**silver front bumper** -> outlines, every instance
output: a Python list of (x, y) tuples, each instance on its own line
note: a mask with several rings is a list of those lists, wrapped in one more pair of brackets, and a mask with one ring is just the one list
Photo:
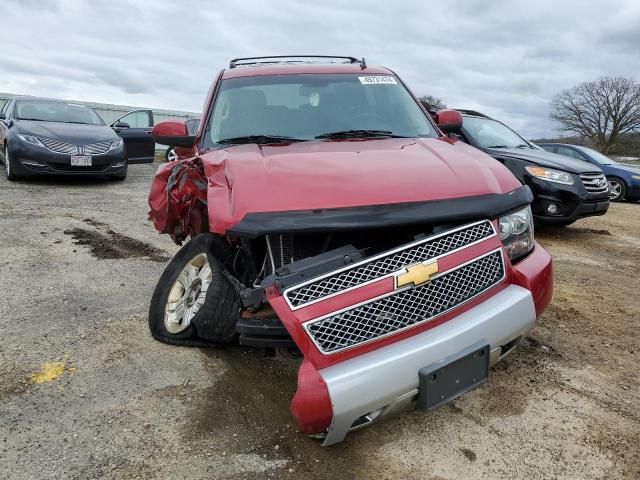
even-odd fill
[(519, 286), (511, 285), (479, 305), (441, 325), (411, 337), (329, 367), (319, 370), (327, 386), (331, 399), (333, 411), (333, 419), (322, 445), (329, 445), (343, 441), (348, 432), (412, 403), (417, 395), (419, 368), (431, 365), (453, 355), (482, 340), (490, 345), (492, 366), (502, 357), (502, 347), (519, 337), (523, 336), (534, 326), (536, 318), (534, 303), (530, 291)]

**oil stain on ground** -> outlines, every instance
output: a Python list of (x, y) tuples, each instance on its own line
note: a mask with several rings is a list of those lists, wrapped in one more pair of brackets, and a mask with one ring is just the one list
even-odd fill
[[(103, 232), (76, 227), (76, 228), (65, 230), (64, 233), (72, 237), (75, 245), (87, 246), (90, 250), (92, 255), (100, 259), (147, 258), (156, 262), (167, 262), (170, 258), (166, 252), (141, 241), (118, 233), (108, 228)], [(95, 226), (106, 227), (106, 225), (91, 221), (85, 220), (85, 223)]]

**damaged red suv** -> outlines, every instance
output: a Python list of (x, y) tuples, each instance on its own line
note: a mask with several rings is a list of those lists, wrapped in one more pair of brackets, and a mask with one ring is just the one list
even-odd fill
[(198, 133), (189, 136), (184, 124), (169, 122), (158, 124), (153, 131), (155, 142), (192, 149), (192, 157), (160, 166), (152, 185), (149, 201), (154, 226), (180, 244), (188, 240), (165, 269), (152, 298), (149, 314), (150, 331), (158, 341), (184, 345), (219, 345), (233, 343), (301, 352), (302, 359), (291, 410), (301, 432), (323, 438), (325, 446), (342, 441), (347, 433), (370, 424), (405, 406), (430, 411), (485, 382), (491, 366), (502, 359), (525, 337), (552, 297), (551, 256), (534, 240), (529, 187), (521, 185), (505, 167), (481, 151), (442, 134), (461, 126), (458, 111), (440, 111), (435, 122), (395, 72), (349, 57), (269, 58), (234, 59), (217, 77), (209, 93)]

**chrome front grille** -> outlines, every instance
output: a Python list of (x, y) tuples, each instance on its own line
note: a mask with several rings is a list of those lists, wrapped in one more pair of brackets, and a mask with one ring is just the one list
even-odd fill
[(39, 138), (40, 142), (48, 149), (53, 152), (58, 153), (74, 155), (78, 153), (76, 145), (71, 144), (56, 140), (52, 139), (44, 138)]
[(586, 173), (579, 175), (588, 193), (603, 193), (608, 192), (608, 185), (607, 180), (604, 174), (597, 172), (592, 173)]
[(80, 146), (52, 139), (39, 137), (40, 142), (48, 149), (53, 152), (57, 153), (73, 155), (100, 155), (108, 152), (111, 147), (112, 143), (111, 141), (103, 141), (91, 144)]
[(88, 155), (96, 155), (103, 154), (109, 151), (111, 147), (112, 143), (111, 141), (104, 141), (82, 146), (83, 154)]
[(445, 272), (423, 286), (401, 290), (368, 302), (306, 323), (304, 328), (321, 352), (325, 354), (332, 354), (353, 346), (377, 339), (430, 320), (477, 296), (491, 287), (499, 283), (505, 276), (504, 264), (501, 250), (495, 250), (455, 269)]
[(303, 284), (289, 288), (284, 293), (286, 299), (291, 307), (295, 309), (338, 293), (381, 278), (412, 264), (429, 260), (467, 246), (495, 235), (494, 228), (490, 221), (486, 220), (441, 233), (351, 265), (341, 271), (311, 280)]

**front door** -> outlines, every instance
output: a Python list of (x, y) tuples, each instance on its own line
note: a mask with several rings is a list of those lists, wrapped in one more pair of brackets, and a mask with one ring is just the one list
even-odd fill
[(115, 120), (111, 125), (114, 130), (124, 141), (129, 163), (150, 163), (154, 161), (155, 145), (151, 134), (154, 123), (152, 110), (134, 110)]

